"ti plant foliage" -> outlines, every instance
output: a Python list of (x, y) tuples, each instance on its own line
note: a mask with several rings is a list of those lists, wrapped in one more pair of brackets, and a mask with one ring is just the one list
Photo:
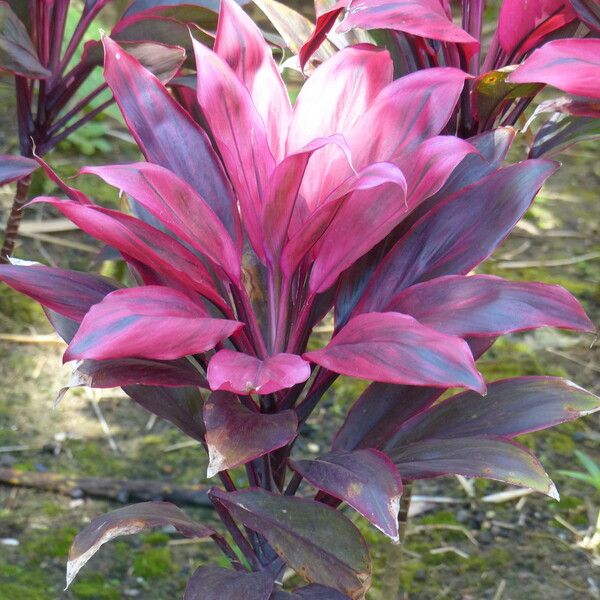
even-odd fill
[[(0, 256), (3, 262), (12, 254), (23, 206), (27, 199), (30, 175), (38, 166), (32, 155), (43, 156), (114, 102), (112, 97), (102, 98), (107, 86), (102, 84), (87, 93), (81, 91), (94, 69), (102, 64), (103, 59), (101, 42), (95, 40), (85, 41), (85, 36), (103, 10), (115, 5), (115, 0), (86, 0), (82, 2), (67, 0), (0, 0), (0, 73), (14, 77), (20, 155), (0, 155), (0, 185), (18, 180), (17, 193), (12, 211), (5, 229), (5, 240)], [(219, 4), (217, 0), (191, 0), (176, 2), (169, 0), (132, 0), (113, 28), (111, 35), (165, 83), (178, 72), (185, 58), (184, 46), (188, 45), (188, 21), (207, 27), (214, 27)], [(80, 11), (74, 31), (70, 34), (67, 27), (68, 11)]]
[[(509, 127), (492, 128), (495, 118), (468, 140), (453, 134), (472, 129), (463, 102), (476, 97), (476, 80), (459, 57), (478, 57), (479, 42), (447, 18), (446, 2), (402, 2), (416, 14), (405, 59), (414, 60), (411, 48), (422, 48), (421, 59), (457, 55), (452, 65), (424, 63), (400, 77), (389, 50), (365, 43), (346, 46), (325, 59), (306, 80), (293, 107), (268, 44), (255, 24), (233, 0), (223, 0), (213, 48), (191, 39), (197, 76), (179, 102), (125, 45), (104, 37), (104, 78), (146, 160), (140, 163), (84, 168), (81, 173), (98, 177), (128, 196), (132, 214), (104, 208), (61, 180), (41, 158), (36, 159), (68, 198), (42, 197), (33, 201), (54, 207), (90, 235), (121, 252), (137, 285), (128, 288), (96, 275), (25, 263), (0, 266), (0, 280), (40, 302), (56, 330), (69, 344), (64, 359), (77, 361), (71, 385), (121, 387), (138, 405), (176, 425), (209, 453), (208, 475), (221, 479), (209, 494), (226, 534), (192, 521), (172, 504), (153, 502), (129, 506), (97, 518), (77, 536), (68, 558), (68, 583), (100, 546), (115, 536), (169, 524), (188, 537), (211, 537), (231, 562), (231, 569), (203, 565), (190, 578), (184, 600), (234, 599), (259, 600), (363, 598), (371, 582), (371, 565), (366, 541), (339, 506), (346, 504), (395, 541), (399, 539), (398, 509), (405, 482), (451, 474), (488, 478), (531, 488), (556, 498), (556, 489), (536, 457), (513, 439), (599, 410), (600, 399), (570, 382), (555, 377), (520, 377), (485, 383), (475, 364), (500, 335), (547, 326), (586, 332), (594, 328), (576, 299), (558, 286), (469, 274), (506, 238), (558, 164), (534, 157), (505, 167), (503, 163), (516, 131)], [(326, 392), (340, 375), (371, 382), (354, 404), (325, 454), (310, 460), (293, 454), (296, 439)], [(537, 61), (556, 50), (555, 42), (536, 51), (511, 75), (528, 84), (543, 82), (598, 96), (597, 58), (579, 55), (580, 40), (569, 40), (569, 69), (555, 81), (545, 80)], [(350, 4), (344, 27), (362, 25), (355, 19), (387, 14), (379, 2)], [(508, 49), (500, 36), (492, 52), (491, 69), (532, 51)], [(320, 348), (312, 332), (327, 314), (334, 322), (333, 336)], [(283, 590), (280, 579), (287, 566), (308, 582), (295, 591)], [(258, 2), (281, 26), (281, 9), (263, 0)], [(438, 19), (420, 20), (416, 5), (436, 11)], [(463, 3), (480, 19), (479, 2)], [(465, 388), (460, 394), (443, 394), (451, 388)]]

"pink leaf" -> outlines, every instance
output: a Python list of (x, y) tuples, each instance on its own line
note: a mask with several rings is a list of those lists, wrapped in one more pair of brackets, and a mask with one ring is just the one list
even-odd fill
[(104, 78), (112, 91), (127, 124), (145, 156), (149, 161), (167, 168), (192, 186), (211, 207), (221, 220), (236, 243), (241, 246), (241, 233), (234, 197), (226, 176), (206, 134), (200, 128), (172, 97), (162, 83), (136, 60), (108, 37), (103, 37), (105, 53)]
[(168, 360), (207, 351), (237, 331), (243, 324), (238, 322), (206, 317), (206, 311), (182, 292), (156, 285), (118, 290), (108, 295), (99, 303), (93, 306), (83, 319), (80, 327), (64, 355), (65, 360), (79, 359), (151, 358)]
[(514, 83), (543, 83), (555, 87), (571, 94), (600, 99), (600, 87), (597, 83), (600, 79), (600, 39), (561, 39), (549, 42), (537, 50), (508, 77), (508, 81)]
[(223, 348), (212, 357), (208, 367), (207, 377), (212, 390), (224, 390), (244, 395), (252, 393), (269, 394), (280, 390), (289, 388), (310, 378), (310, 365), (299, 356), (291, 354), (280, 353), (262, 360), (249, 355)]
[(337, 333), (325, 348), (306, 353), (304, 358), (335, 372), (354, 377), (384, 382), (441, 387), (466, 387), (482, 393), (486, 390), (483, 378), (477, 370), (467, 343), (459, 338), (440, 333), (419, 323), (410, 316), (397, 313), (366, 313), (353, 318)]
[(295, 438), (298, 423), (295, 412), (291, 410), (270, 414), (255, 412), (244, 406), (231, 394), (224, 392), (214, 392), (205, 404), (203, 412), (206, 429), (206, 441), (208, 448), (210, 462), (206, 476), (211, 477), (221, 471), (239, 466), (284, 446)]
[(170, 171), (160, 166), (147, 163), (135, 163), (128, 165), (113, 165), (106, 167), (85, 167), (80, 172), (98, 175), (106, 182), (130, 195), (146, 208), (168, 228), (223, 269), (235, 282), (239, 281), (241, 257), (238, 251), (224, 226), (211, 208), (193, 188)]
[(246, 231), (254, 249), (258, 254), (262, 256), (262, 233), (260, 227), (260, 218), (263, 195), (275, 163), (269, 148), (264, 124), (252, 101), (250, 94), (228, 64), (212, 51), (193, 39), (197, 73), (197, 98), (225, 165), (238, 198)]
[(291, 114), (289, 95), (280, 75), (269, 46), (265, 41), (260, 30), (246, 13), (232, 0), (222, 0), (214, 50), (233, 70), (249, 91), (253, 102), (264, 123), (265, 123), (270, 150), (277, 161), (283, 159), (285, 148), (285, 140)]

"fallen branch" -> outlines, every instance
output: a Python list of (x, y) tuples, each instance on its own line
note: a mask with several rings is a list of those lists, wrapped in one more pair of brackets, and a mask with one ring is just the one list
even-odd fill
[(156, 500), (170, 501), (180, 506), (186, 505), (212, 507), (207, 495), (208, 486), (182, 486), (154, 480), (123, 480), (95, 477), (85, 477), (79, 478), (69, 477), (54, 473), (42, 473), (22, 471), (9, 468), (0, 468), (0, 484), (37, 489), (54, 492), (75, 498), (79, 498), (85, 496), (108, 499), (122, 503)]
[(499, 269), (520, 269), (527, 268), (550, 267), (556, 267), (572, 265), (600, 258), (600, 253), (596, 252), (593, 252), (577, 256), (560, 259), (535, 261), (537, 260), (511, 261), (500, 262), (495, 265)]

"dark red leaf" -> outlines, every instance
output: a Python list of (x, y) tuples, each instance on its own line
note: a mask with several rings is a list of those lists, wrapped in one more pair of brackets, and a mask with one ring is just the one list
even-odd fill
[(184, 595), (184, 600), (223, 600), (231, 598), (237, 600), (269, 600), (273, 586), (273, 579), (267, 572), (256, 572), (252, 573), (235, 571), (211, 565), (207, 565), (197, 569), (189, 580)]

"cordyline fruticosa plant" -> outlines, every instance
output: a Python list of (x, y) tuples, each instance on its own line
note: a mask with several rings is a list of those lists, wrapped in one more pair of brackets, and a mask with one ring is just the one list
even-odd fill
[[(195, 111), (202, 129), (140, 62), (108, 36), (104, 38), (105, 78), (147, 162), (82, 169), (127, 194), (135, 216), (98, 206), (39, 161), (69, 199), (36, 198), (60, 211), (87, 233), (120, 251), (138, 285), (126, 288), (99, 276), (33, 264), (0, 266), (0, 279), (41, 303), (59, 334), (69, 343), (64, 360), (78, 360), (71, 385), (121, 387), (139, 405), (173, 423), (209, 451), (208, 476), (219, 476), (222, 484), (208, 493), (228, 535), (193, 521), (172, 504), (155, 502), (132, 505), (97, 518), (77, 536), (69, 555), (68, 583), (103, 543), (118, 535), (169, 524), (188, 537), (211, 537), (230, 560), (232, 569), (203, 565), (191, 576), (184, 599), (361, 599), (370, 585), (371, 569), (367, 547), (357, 528), (338, 508), (345, 502), (392, 539), (398, 539), (398, 509), (404, 483), (453, 473), (499, 480), (556, 496), (556, 489), (536, 458), (513, 438), (597, 411), (600, 399), (571, 383), (555, 377), (520, 377), (485, 383), (474, 362), (503, 334), (546, 326), (589, 332), (594, 328), (575, 299), (561, 287), (468, 274), (494, 251), (523, 215), (544, 182), (558, 167), (554, 162), (537, 159), (501, 166), (515, 132), (503, 127), (465, 141), (446, 132), (469, 75), (455, 67), (427, 68), (394, 80), (390, 52), (366, 43), (343, 49), (321, 64), (305, 83), (293, 108), (270, 50), (257, 27), (232, 0), (223, 1), (213, 50), (193, 40), (197, 74)], [(327, 453), (314, 459), (291, 458), (294, 441), (322, 397), (340, 374), (372, 382), (355, 402)], [(306, 351), (313, 328), (328, 314), (333, 314), (334, 332), (327, 346)], [(291, 593), (282, 590), (280, 581), (287, 566), (310, 584)], [(439, 401), (446, 390), (458, 387), (467, 390)], [(247, 486), (236, 470), (245, 467)]]
[[(75, 29), (71, 34), (66, 27), (69, 10), (76, 10), (78, 5), (70, 0), (0, 0), (0, 73), (14, 77), (20, 155), (0, 155), (0, 185), (17, 180), (17, 193), (5, 229), (5, 236), (0, 255), (2, 263), (12, 254), (22, 212), (30, 186), (30, 175), (38, 166), (32, 155), (43, 156), (61, 142), (112, 104), (112, 97), (102, 98), (107, 86), (103, 83), (84, 95), (81, 90), (94, 70), (102, 64), (102, 48), (99, 41), (92, 40), (85, 42), (85, 36), (103, 9), (115, 4), (115, 0), (83, 0)], [(185, 47), (190, 47), (187, 25), (175, 19), (214, 29), (219, 0), (132, 0), (110, 34), (163, 81), (167, 82), (178, 72), (185, 59)]]

